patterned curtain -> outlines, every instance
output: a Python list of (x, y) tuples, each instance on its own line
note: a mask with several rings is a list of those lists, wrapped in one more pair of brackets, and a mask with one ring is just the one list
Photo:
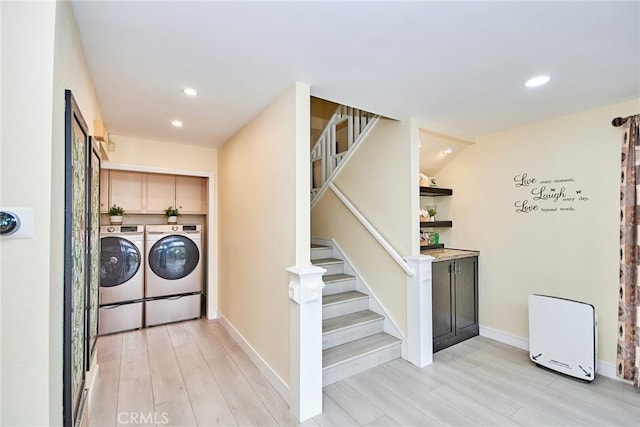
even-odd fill
[(621, 188), (621, 193), (620, 264), (620, 275), (618, 325), (617, 364), (617, 377), (632, 381), (636, 387), (640, 387), (640, 296), (638, 278), (638, 267), (640, 260), (639, 242), (638, 240), (640, 209), (636, 188), (640, 183), (640, 142), (638, 138), (640, 121), (640, 114), (629, 118), (623, 126)]

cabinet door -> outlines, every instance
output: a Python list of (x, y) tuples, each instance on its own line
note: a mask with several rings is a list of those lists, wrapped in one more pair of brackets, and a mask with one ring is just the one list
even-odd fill
[(100, 172), (100, 213), (107, 213), (110, 206), (109, 203), (109, 169), (101, 169)]
[(455, 335), (455, 330), (453, 306), (454, 301), (453, 288), (450, 271), (453, 263), (449, 261), (432, 262), (432, 300), (433, 308), (432, 313), (433, 329), (434, 351), (440, 350), (448, 339)]
[(150, 213), (163, 213), (170, 206), (175, 207), (175, 175), (157, 174), (153, 174), (146, 174), (145, 208), (145, 212)]
[(181, 214), (206, 214), (206, 182), (205, 178), (188, 176), (176, 176), (176, 204)]
[(478, 298), (477, 261), (478, 257), (469, 257), (456, 260), (455, 273), (455, 313), (456, 335), (464, 335), (466, 334), (477, 335), (478, 329), (478, 309), (477, 311)]
[(122, 207), (126, 213), (144, 213), (144, 200), (143, 196), (144, 180), (144, 173), (115, 170), (110, 170), (110, 184), (111, 204), (115, 204)]

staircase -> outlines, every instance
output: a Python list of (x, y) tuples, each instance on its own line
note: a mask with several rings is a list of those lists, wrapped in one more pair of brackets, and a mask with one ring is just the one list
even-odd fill
[(354, 150), (351, 150), (360, 143), (378, 120), (378, 115), (354, 108), (340, 105), (329, 120), (322, 133), (311, 150), (310, 156), (311, 200), (312, 204), (338, 171), (340, 166)]
[(391, 360), (400, 357), (401, 340), (383, 332), (384, 316), (369, 310), (369, 295), (356, 290), (356, 277), (344, 273), (344, 261), (333, 257), (333, 247), (311, 244), (311, 260), (313, 264), (327, 270), (323, 277), (324, 284), (322, 305), (323, 321), (323, 387)]

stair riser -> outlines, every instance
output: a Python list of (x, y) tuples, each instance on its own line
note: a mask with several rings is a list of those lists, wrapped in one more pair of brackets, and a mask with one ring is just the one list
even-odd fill
[(368, 309), (368, 298), (363, 298), (330, 305), (326, 306), (323, 306), (323, 320), (332, 318), (361, 311)]
[(355, 278), (350, 280), (345, 280), (336, 282), (326, 283), (323, 289), (323, 295), (331, 295), (349, 291), (352, 291), (356, 289), (355, 282)]
[(344, 273), (343, 272), (343, 263), (338, 263), (334, 264), (330, 264), (322, 265), (319, 266), (327, 270), (325, 274), (325, 275), (338, 274)]
[(323, 370), (323, 388), (331, 384), (371, 368), (400, 357), (401, 350), (400, 343), (394, 345), (365, 355), (341, 364), (327, 368)]
[(323, 350), (371, 335), (383, 332), (383, 323), (384, 319), (380, 319), (375, 321), (365, 323), (329, 333), (323, 335)]
[(310, 253), (311, 257), (311, 260), (327, 258), (331, 258), (333, 256), (333, 252), (332, 248), (326, 248), (322, 249), (312, 249)]

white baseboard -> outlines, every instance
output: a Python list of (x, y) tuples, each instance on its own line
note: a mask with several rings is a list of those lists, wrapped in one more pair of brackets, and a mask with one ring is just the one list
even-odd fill
[(85, 376), (84, 389), (85, 389), (84, 396), (81, 403), (82, 407), (80, 409), (79, 417), (76, 424), (78, 426), (84, 425), (84, 418), (89, 416), (85, 410), (89, 405), (97, 378), (99, 374), (98, 354), (98, 350), (96, 347), (92, 360), (91, 365), (89, 370), (85, 372)]
[(208, 320), (211, 320), (218, 319), (219, 316), (218, 315), (217, 311), (213, 311), (211, 312), (207, 312), (207, 316), (206, 316)]
[[(479, 332), (481, 336), (527, 351), (529, 351), (529, 340), (525, 338), (520, 337), (498, 330), (480, 325)], [(610, 378), (622, 381), (624, 381), (617, 377), (616, 373), (615, 364), (603, 362), (598, 362), (597, 367), (597, 374)]]
[[(600, 362), (598, 362), (597, 367), (597, 374), (610, 378), (622, 381), (626, 381), (617, 376), (615, 364)], [(631, 383), (630, 380), (629, 383)]]
[(479, 334), (484, 337), (495, 340), (526, 351), (529, 351), (529, 343), (528, 339), (509, 334), (508, 333), (491, 328), (483, 326), (479, 326)]
[(290, 392), (289, 387), (269, 365), (255, 350), (247, 341), (223, 315), (219, 313), (216, 313), (217, 319), (250, 359), (267, 379), (285, 401), (289, 404), (289, 398)]

